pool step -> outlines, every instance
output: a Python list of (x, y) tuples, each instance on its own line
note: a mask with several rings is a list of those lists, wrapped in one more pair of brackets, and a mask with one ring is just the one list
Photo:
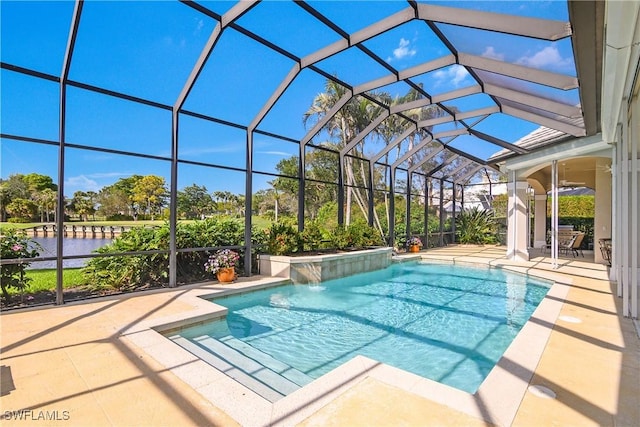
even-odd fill
[(304, 374), (241, 341), (229, 336), (218, 340), (206, 335), (189, 340), (177, 335), (170, 337), (173, 341), (214, 367), (271, 402), (276, 401), (298, 389), (302, 386), (313, 380)]
[(302, 372), (284, 363), (240, 340), (232, 336), (228, 336), (218, 339), (228, 346), (240, 352), (249, 358), (252, 359), (289, 380), (300, 387), (301, 387), (309, 383), (314, 379)]

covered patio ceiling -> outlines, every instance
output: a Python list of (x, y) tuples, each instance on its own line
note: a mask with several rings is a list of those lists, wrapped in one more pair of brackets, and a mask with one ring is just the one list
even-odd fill
[[(322, 132), (328, 122), (354, 101), (366, 100), (380, 109), (358, 133), (343, 140), (339, 153), (341, 164), (345, 156), (358, 156), (376, 165), (463, 184), (494, 164), (489, 160), (496, 151), (504, 150), (501, 159), (527, 154), (536, 148), (512, 144), (539, 125), (561, 133), (560, 141), (597, 134), (600, 127), (599, 107), (600, 95), (603, 6), (601, 2), (552, 2), (554, 19), (548, 19), (547, 2), (342, 2), (338, 9), (333, 2), (299, 1), (290, 2), (256, 1), (231, 2), (185, 1), (167, 6), (160, 3), (135, 11), (152, 19), (153, 7), (189, 8), (210, 32), (197, 57), (176, 57), (188, 71), (186, 80), (167, 75), (167, 92), (157, 96), (126, 82), (120, 83), (116, 64), (110, 81), (90, 73), (92, 68), (81, 62), (93, 59), (101, 67), (100, 47), (90, 45), (88, 33), (104, 33), (104, 38), (114, 37), (117, 13), (128, 14), (133, 6), (120, 2), (77, 2), (71, 13), (64, 57), (55, 59), (53, 65), (31, 66), (18, 55), (3, 54), (2, 68), (28, 74), (173, 111), (174, 115), (202, 118), (248, 130), (248, 135), (258, 134), (298, 143), (303, 147), (320, 147), (329, 136)], [(303, 117), (309, 105), (294, 105), (288, 100), (308, 84), (311, 99), (324, 89), (317, 81), (340, 86), (340, 95), (328, 111), (308, 128), (292, 129), (281, 125), (289, 117)], [(238, 80), (221, 81), (220, 67), (256, 67), (257, 76), (269, 77), (271, 81)], [(405, 131), (391, 141), (380, 141), (386, 127), (393, 121), (400, 121)], [(133, 46), (138, 33), (146, 33), (142, 27), (123, 29)], [(236, 102), (244, 114), (226, 113), (223, 103)], [(136, 74), (134, 64), (121, 64), (123, 74)], [(63, 71), (60, 76), (51, 73), (61, 63)], [(282, 22), (273, 22), (273, 16), (282, 16)], [(154, 77), (140, 74), (139, 79)]]

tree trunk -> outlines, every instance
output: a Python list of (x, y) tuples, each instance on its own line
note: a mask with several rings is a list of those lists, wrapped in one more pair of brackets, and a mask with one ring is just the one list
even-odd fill
[(278, 217), (279, 205), (277, 197), (275, 200), (275, 206), (274, 204), (275, 210), (275, 214), (274, 219), (277, 224), (278, 222)]

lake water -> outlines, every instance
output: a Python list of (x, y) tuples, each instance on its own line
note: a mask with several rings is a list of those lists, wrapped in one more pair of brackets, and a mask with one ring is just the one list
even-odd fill
[[(66, 238), (63, 241), (63, 252), (64, 256), (69, 256), (90, 254), (96, 249), (112, 242), (112, 239), (102, 239), (98, 238), (94, 239)], [(41, 257), (51, 257), (56, 256), (57, 250), (57, 239), (54, 237), (43, 238), (45, 237), (36, 237), (31, 239), (39, 244), (43, 247), (39, 251)], [(73, 259), (64, 261), (63, 266), (69, 268), (73, 268), (82, 267), (86, 263), (87, 259)], [(43, 261), (32, 264), (31, 268), (37, 269), (56, 268), (56, 261)]]

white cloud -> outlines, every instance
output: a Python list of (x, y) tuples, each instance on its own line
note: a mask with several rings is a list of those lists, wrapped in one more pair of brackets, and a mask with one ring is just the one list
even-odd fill
[(84, 175), (77, 176), (68, 178), (65, 182), (65, 194), (72, 194), (78, 191), (91, 191), (98, 192), (102, 187), (95, 180), (91, 179)]
[(262, 154), (273, 155), (277, 156), (288, 157), (292, 155), (292, 154), (286, 152), (278, 151), (257, 151), (256, 154)]
[(552, 46), (548, 46), (530, 56), (524, 56), (517, 60), (517, 64), (539, 69), (549, 69), (549, 68), (558, 70), (565, 69), (573, 64), (572, 58), (562, 58), (562, 57), (556, 47)]
[(204, 23), (203, 19), (198, 19), (197, 21), (196, 28), (194, 34), (198, 34), (202, 29), (204, 27)]
[(414, 48), (410, 47), (410, 41), (403, 38), (400, 38), (399, 44), (397, 48), (393, 50), (393, 57), (388, 58), (389, 63), (393, 59), (402, 59), (408, 57), (414, 56), (418, 51)]
[(437, 85), (439, 86), (444, 84), (449, 83), (455, 87), (458, 87), (465, 79), (469, 74), (465, 67), (458, 65), (454, 65), (443, 70), (440, 70), (434, 73), (434, 76), (437, 80)]
[(495, 51), (495, 48), (492, 46), (487, 46), (485, 50), (481, 55), (483, 57), (503, 61), (505, 56)]

